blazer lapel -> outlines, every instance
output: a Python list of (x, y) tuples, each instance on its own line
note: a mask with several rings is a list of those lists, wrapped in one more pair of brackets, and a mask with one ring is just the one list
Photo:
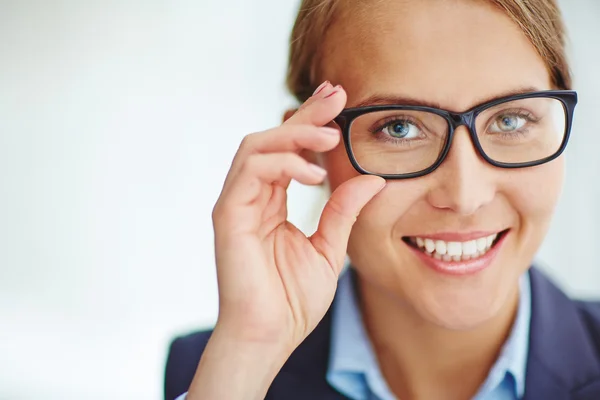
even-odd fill
[(595, 355), (595, 350), (576, 304), (564, 294), (536, 269), (532, 267), (530, 271), (532, 294), (532, 310), (529, 351), (527, 365), (524, 400), (550, 399), (555, 400), (600, 400), (600, 364)]
[[(540, 272), (536, 268), (531, 268), (532, 307), (529, 350), (526, 375), (524, 400), (600, 400), (600, 362), (596, 357), (596, 351), (575, 302), (569, 299)], [(334, 390), (325, 379), (328, 366), (331, 316), (331, 309), (317, 327), (296, 350), (288, 360), (274, 381), (265, 400), (303, 400), (308, 399), (331, 400), (348, 400), (345, 396)]]

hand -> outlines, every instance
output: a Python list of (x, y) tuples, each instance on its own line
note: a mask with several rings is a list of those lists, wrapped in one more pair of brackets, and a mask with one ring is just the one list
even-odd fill
[(286, 190), (292, 179), (306, 185), (319, 185), (325, 178), (325, 171), (309, 163), (298, 154), (303, 150), (325, 152), (334, 148), (340, 141), (339, 130), (322, 127), (338, 115), (346, 104), (346, 94), (341, 87), (333, 87), (328, 83), (281, 126), (274, 129), (249, 135), (244, 139), (236, 155), (213, 213), (217, 270), (219, 289), (219, 315), (215, 332), (239, 343), (253, 343), (270, 344), (286, 349), (288, 356), (318, 324), (331, 304), (337, 285), (337, 280), (344, 261), (350, 231), (362, 207), (384, 187), (385, 181), (379, 177), (362, 175), (351, 179), (339, 186), (331, 196), (322, 213), (316, 233), (309, 238), (287, 221)]

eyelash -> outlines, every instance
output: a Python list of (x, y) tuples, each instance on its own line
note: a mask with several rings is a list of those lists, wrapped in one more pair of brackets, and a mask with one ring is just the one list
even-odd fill
[(402, 145), (409, 144), (416, 139), (394, 138), (381, 132), (384, 128), (390, 125), (395, 122), (407, 122), (416, 126), (419, 131), (423, 132), (421, 125), (418, 121), (413, 118), (407, 116), (403, 117), (394, 116), (386, 118), (373, 127), (368, 129), (370, 133), (377, 136), (381, 140), (387, 143)]
[[(519, 118), (523, 118), (529, 123), (536, 123), (540, 121), (540, 119), (535, 117), (534, 114), (529, 111), (518, 109), (512, 110), (504, 110), (500, 112), (495, 114), (489, 121), (495, 122), (498, 117), (505, 115), (513, 115)], [(501, 133), (502, 138), (508, 138), (513, 137), (516, 135), (523, 135), (527, 133), (527, 129), (520, 128), (519, 130), (512, 132), (497, 132), (493, 133), (495, 134)], [(492, 123), (488, 123), (488, 128)]]
[[(393, 116), (385, 119), (373, 127), (368, 129), (371, 134), (375, 135), (378, 139), (388, 143), (399, 145), (410, 145), (415, 139), (394, 138), (381, 132), (386, 127), (395, 122), (407, 122), (416, 126), (422, 133), (424, 130), (419, 122), (413, 118), (406, 116), (401, 117)], [(514, 115), (531, 123), (536, 123), (540, 121), (540, 119), (535, 117), (534, 114), (529, 111), (520, 109), (510, 110), (511, 109), (501, 111), (489, 119), (493, 122), (502, 115)], [(496, 135), (500, 134), (502, 138), (508, 139), (515, 138), (515, 136), (522, 136), (528, 133), (526, 129), (521, 128), (520, 130), (512, 132), (498, 132), (494, 133)], [(489, 128), (491, 123), (487, 123)]]

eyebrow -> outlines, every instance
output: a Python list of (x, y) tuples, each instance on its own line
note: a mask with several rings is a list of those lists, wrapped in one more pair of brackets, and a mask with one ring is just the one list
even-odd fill
[[(363, 100), (352, 106), (352, 108), (381, 105), (393, 105), (420, 106), (441, 109), (445, 109), (439, 103), (415, 98), (407, 96), (389, 95), (373, 95)], [(540, 91), (540, 89), (532, 86), (528, 87), (521, 87), (497, 94), (491, 97), (481, 99), (477, 102), (471, 108), (503, 98), (521, 94)]]

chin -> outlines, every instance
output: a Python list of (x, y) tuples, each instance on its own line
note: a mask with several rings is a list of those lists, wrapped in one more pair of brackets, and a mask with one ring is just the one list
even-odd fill
[(417, 311), (423, 318), (433, 324), (445, 329), (461, 331), (468, 330), (472, 330), (484, 325), (500, 314), (503, 307), (507, 302), (508, 298), (503, 296), (486, 296), (483, 298), (479, 294), (471, 296), (464, 294), (457, 296), (447, 293), (436, 295), (420, 300), (420, 304), (416, 305)]
[[(512, 310), (517, 298), (519, 277), (523, 271), (514, 267), (523, 264), (513, 257), (507, 257), (516, 251), (514, 239), (508, 230), (503, 230), (488, 241), (488, 248), (478, 256), (465, 260), (447, 260), (434, 257), (415, 243), (407, 243), (408, 248), (403, 248), (409, 252), (405, 253), (406, 265), (411, 265), (412, 271), (408, 274), (413, 276), (408, 281), (421, 283), (405, 286), (407, 282), (402, 282), (406, 299), (421, 318), (435, 325), (452, 330), (470, 330), (479, 327)], [(512, 266), (508, 270), (505, 266)]]
[(473, 330), (512, 310), (512, 306), (516, 303), (518, 288), (518, 274), (516, 270), (514, 275), (500, 268), (492, 267), (474, 276), (464, 277), (433, 277), (429, 274), (428, 280), (426, 276), (421, 286), (406, 294), (413, 297), (412, 305), (414, 309), (424, 319), (437, 326), (452, 330)]
[[(368, 283), (374, 293), (385, 294), (382, 298), (395, 298), (395, 302), (413, 314), (414, 320), (451, 330), (459, 331), (472, 330), (483, 326), (512, 312), (517, 298), (519, 277), (526, 268), (516, 268), (522, 264), (520, 257), (513, 256), (518, 250), (515, 246), (515, 240), (508, 230), (500, 230), (498, 234), (493, 236), (487, 243), (487, 247), (478, 256), (465, 260), (439, 260), (432, 252), (426, 253), (418, 241), (405, 240), (395, 253), (389, 253), (383, 248), (379, 249), (379, 260), (375, 262), (361, 254), (351, 255), (364, 282)], [(377, 269), (363, 267), (368, 265), (380, 265)]]

